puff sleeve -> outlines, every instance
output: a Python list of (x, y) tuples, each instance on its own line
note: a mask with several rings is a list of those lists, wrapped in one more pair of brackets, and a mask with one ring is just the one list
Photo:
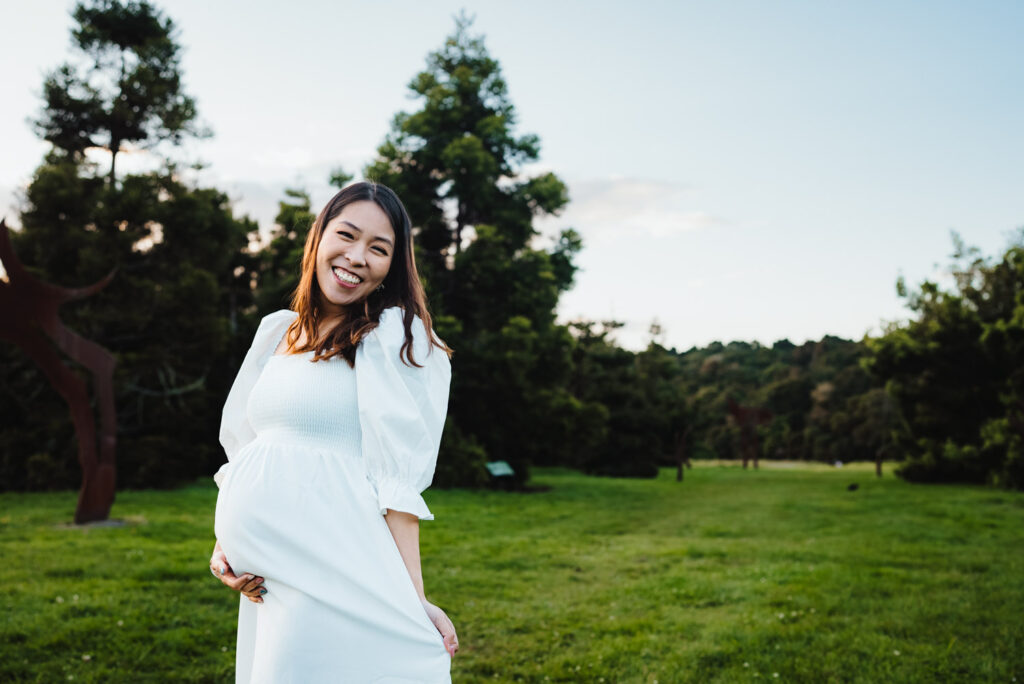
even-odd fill
[(400, 307), (391, 307), (382, 312), (378, 327), (365, 336), (357, 349), (355, 365), (359, 416), (362, 438), (362, 450), (367, 472), (381, 514), (386, 515), (388, 508), (414, 514), (422, 520), (433, 520), (432, 515), (421, 495), (432, 481), (447, 410), (451, 375), (450, 361), (446, 353), (430, 344), (422, 319), (415, 317), (412, 326), (414, 359), (422, 368), (408, 366), (399, 356), (405, 337)]
[(231, 461), (244, 446), (255, 439), (255, 433), (250, 424), (247, 415), (247, 404), (250, 393), (267, 361), (274, 352), (288, 326), (298, 314), (289, 310), (280, 310), (264, 317), (261, 321), (253, 340), (233, 383), (223, 408), (219, 436), (219, 440), (227, 456), (228, 460), (213, 477), (219, 488), (230, 468)]

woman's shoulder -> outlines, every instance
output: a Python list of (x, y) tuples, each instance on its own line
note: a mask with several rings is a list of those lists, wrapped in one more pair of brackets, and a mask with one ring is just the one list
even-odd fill
[(297, 313), (287, 309), (282, 309), (269, 314), (262, 318), (255, 334), (254, 340), (254, 344), (268, 344), (273, 343), (273, 349), (289, 324), (297, 317)]
[(279, 310), (268, 314), (261, 319), (260, 327), (278, 325), (285, 322), (289, 322), (293, 320), (298, 316), (297, 312), (287, 309), (281, 309)]
[[(405, 339), (405, 308), (396, 305), (386, 308), (381, 312), (378, 325), (375, 331), (384, 342), (402, 344)], [(423, 344), (428, 339), (427, 330), (421, 317), (413, 312), (413, 319), (410, 325), (414, 343), (418, 345)]]
[[(408, 358), (401, 350), (406, 344), (406, 335), (404, 321), (405, 309), (398, 305), (382, 310), (377, 328), (372, 332), (384, 349), (388, 350), (389, 355)], [(440, 340), (432, 329), (428, 331), (422, 318), (418, 314), (413, 313), (410, 329), (412, 340), (411, 351), (418, 364), (439, 364), (448, 360), (448, 356), (434, 346), (433, 340)]]
[[(388, 307), (382, 311), (376, 327), (379, 336), (387, 338), (392, 338), (399, 335), (403, 340), (406, 335), (406, 309), (396, 305)], [(423, 319), (415, 313), (413, 315), (413, 335), (417, 334), (417, 326), (423, 333)]]

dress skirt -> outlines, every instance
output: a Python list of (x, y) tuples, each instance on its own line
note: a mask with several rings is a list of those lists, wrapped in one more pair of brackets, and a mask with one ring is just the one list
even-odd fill
[(261, 605), (240, 597), (236, 661), (236, 683), (254, 684), (376, 683), (385, 684), (449, 684), (451, 659), (438, 632), (422, 606), (402, 557), (377, 504), (360, 455), (306, 436), (265, 431), (238, 453), (219, 491), (214, 531), (235, 574), (251, 573), (264, 578), (267, 592)]

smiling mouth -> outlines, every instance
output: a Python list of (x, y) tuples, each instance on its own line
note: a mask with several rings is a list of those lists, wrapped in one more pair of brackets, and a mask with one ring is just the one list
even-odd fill
[(343, 269), (335, 266), (336, 267), (332, 267), (332, 272), (337, 280), (343, 285), (349, 287), (354, 287), (362, 282), (362, 278)]

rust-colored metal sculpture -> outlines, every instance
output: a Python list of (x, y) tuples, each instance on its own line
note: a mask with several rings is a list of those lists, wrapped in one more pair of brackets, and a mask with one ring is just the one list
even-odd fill
[[(59, 319), (58, 307), (65, 302), (85, 298), (105, 287), (113, 279), (114, 271), (95, 284), (84, 288), (66, 289), (39, 280), (26, 271), (15, 255), (5, 221), (0, 220), (0, 258), (7, 275), (7, 282), (0, 281), (0, 338), (13, 342), (34, 360), (69, 406), (78, 442), (78, 454), (82, 472), (82, 483), (74, 519), (77, 524), (107, 519), (115, 494), (116, 418), (113, 387), (114, 356), (104, 348), (67, 328)], [(98, 440), (86, 382), (62, 361), (53, 345), (91, 372), (96, 389), (100, 423)]]
[(766, 424), (772, 420), (773, 414), (768, 409), (738, 405), (730, 396), (728, 402), (729, 411), (740, 429), (740, 448), (744, 469), (748, 468), (748, 461), (752, 459), (754, 468), (758, 470), (759, 449), (758, 445), (757, 430), (758, 425)]

